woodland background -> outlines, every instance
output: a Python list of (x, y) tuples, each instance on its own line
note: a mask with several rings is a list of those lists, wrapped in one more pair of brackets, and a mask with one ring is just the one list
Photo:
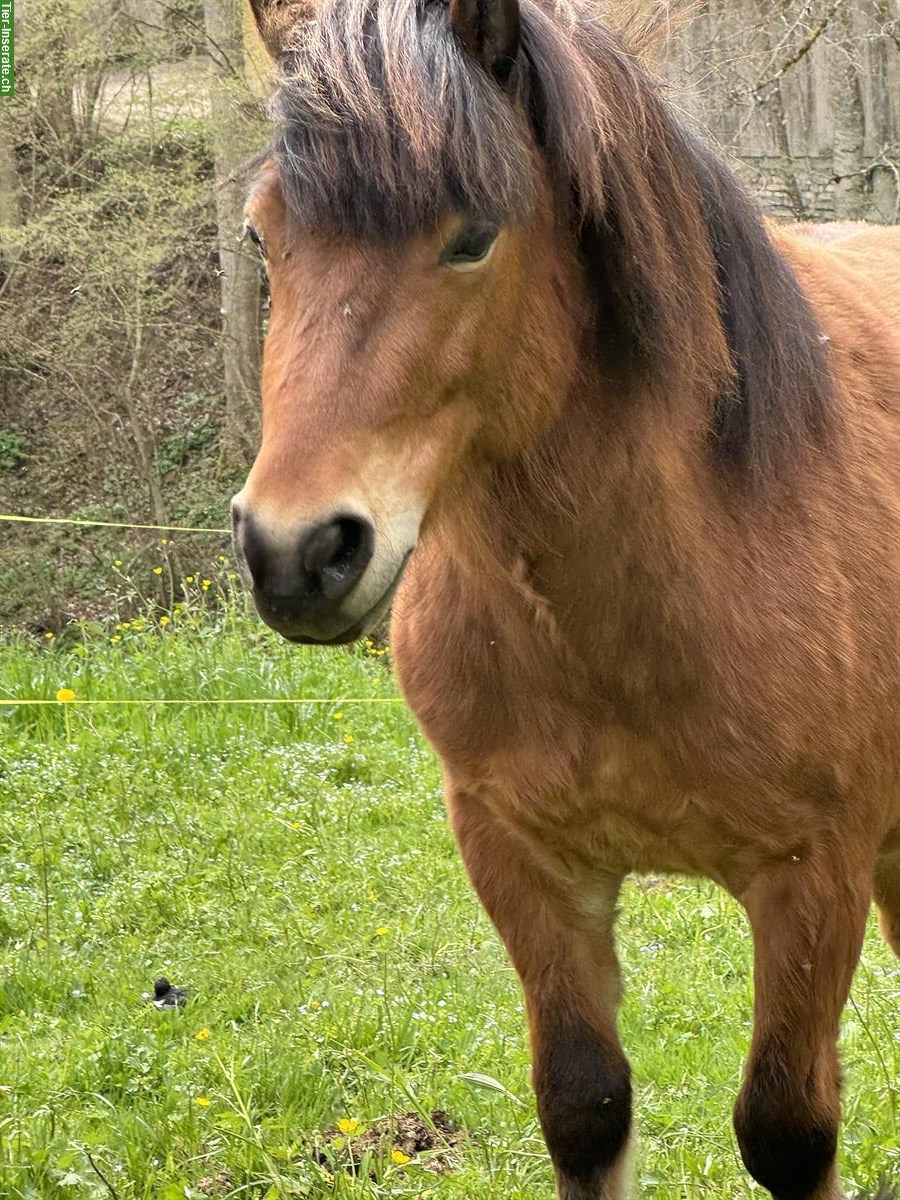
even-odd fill
[[(227, 499), (242, 479), (257, 436), (257, 382), (265, 309), (258, 257), (238, 240), (248, 163), (267, 143), (265, 100), (270, 84), (268, 63), (240, 0), (18, 0), (16, 96), (0, 103), (0, 512), (184, 525), (226, 525)], [(667, 78), (675, 103), (709, 132), (771, 213), (780, 219), (900, 221), (900, 0), (708, 0), (686, 28), (674, 33), (657, 68)], [(0, 622), (58, 634), (72, 617), (102, 619), (113, 603), (121, 612), (122, 580), (140, 598), (171, 604), (196, 545), (187, 534), (163, 541), (152, 532), (0, 524)], [(203, 554), (227, 547), (226, 536), (203, 536)]]

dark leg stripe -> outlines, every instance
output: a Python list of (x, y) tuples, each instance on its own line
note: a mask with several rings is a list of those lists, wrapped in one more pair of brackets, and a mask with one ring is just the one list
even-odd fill
[(810, 1101), (792, 1080), (785, 1077), (785, 1068), (774, 1051), (760, 1054), (752, 1066), (735, 1111), (735, 1127), (743, 1160), (750, 1174), (779, 1200), (808, 1200), (827, 1177), (837, 1153), (838, 1127), (810, 1110)]
[(620, 1048), (607, 1044), (587, 1023), (568, 1020), (549, 1033), (542, 1027), (540, 1056), (536, 1064), (535, 1078), (539, 1115), (553, 1162), (562, 1176), (574, 1183), (590, 1180), (615, 1165), (627, 1145), (631, 1124), (631, 1093), (630, 1068)]

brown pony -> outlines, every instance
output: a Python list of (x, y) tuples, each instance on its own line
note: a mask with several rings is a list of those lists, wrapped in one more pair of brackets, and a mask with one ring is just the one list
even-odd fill
[(238, 552), (262, 618), (292, 641), (332, 645), (358, 638), (394, 604), (393, 648), (404, 693), (443, 762), (451, 821), (473, 884), (508, 948), (527, 995), (538, 1109), (563, 1200), (623, 1198), (631, 1123), (631, 1074), (616, 1031), (620, 984), (612, 931), (621, 881), (631, 871), (687, 872), (715, 879), (746, 907), (755, 942), (755, 1030), (734, 1124), (747, 1170), (779, 1200), (836, 1200), (840, 1087), (836, 1037), (874, 892), (888, 941), (900, 953), (900, 230), (850, 227), (825, 240), (765, 224), (720, 161), (682, 127), (636, 59), (580, 0), (327, 0), (312, 16), (279, 0), (254, 0), (259, 26), (280, 67), (273, 146), (249, 201), (248, 219), (266, 257), (274, 307), (263, 366), (263, 446), (233, 510)]

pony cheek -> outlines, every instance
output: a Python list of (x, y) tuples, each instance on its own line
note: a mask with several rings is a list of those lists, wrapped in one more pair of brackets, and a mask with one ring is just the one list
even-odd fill
[(533, 377), (519, 382), (518, 374), (513, 374), (510, 378), (498, 381), (492, 386), (483, 390), (479, 398), (480, 422), (476, 440), (477, 448), (484, 457), (492, 461), (507, 461), (529, 452), (553, 424), (560, 412), (558, 396), (544, 386), (543, 381)]

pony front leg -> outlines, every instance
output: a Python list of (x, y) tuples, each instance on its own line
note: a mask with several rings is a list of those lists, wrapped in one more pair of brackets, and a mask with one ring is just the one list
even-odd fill
[(519, 833), (476, 798), (451, 791), (448, 800), (453, 827), (472, 883), (499, 932), (522, 981), (528, 1011), (533, 1057), (533, 1081), (540, 1120), (557, 1178), (559, 1200), (624, 1200), (626, 1193), (626, 1163), (631, 1121), (630, 1069), (617, 1035), (616, 1016), (621, 990), (619, 969), (614, 949), (613, 926), (621, 876), (593, 877), (583, 892), (551, 871)]
[(860, 953), (870, 899), (871, 877), (856, 862), (857, 878), (852, 877), (854, 856), (846, 846), (842, 855), (820, 855), (813, 849), (806, 863), (795, 859), (759, 874), (741, 898), (748, 912), (754, 936), (755, 1015), (752, 1044), (743, 1085), (735, 1110), (735, 1128), (746, 1169), (778, 1200), (839, 1200), (843, 1196), (835, 1164), (841, 1111), (837, 1042), (840, 1018)]

